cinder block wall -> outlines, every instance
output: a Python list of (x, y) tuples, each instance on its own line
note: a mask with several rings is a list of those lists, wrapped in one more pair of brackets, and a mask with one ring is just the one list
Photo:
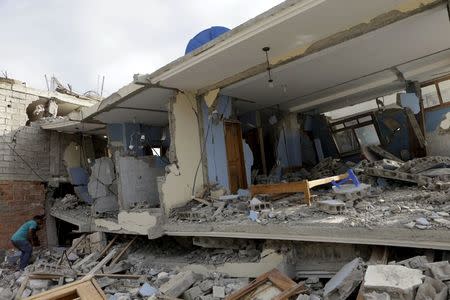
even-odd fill
[[(28, 105), (34, 101), (39, 100), (39, 96), (33, 94), (33, 90), (20, 83), (10, 80), (0, 79), (0, 238), (0, 248), (11, 248), (10, 237), (22, 223), (36, 215), (44, 213), (45, 189), (43, 182), (49, 178), (50, 168), (50, 133), (42, 130), (37, 126), (25, 126), (28, 119), (26, 111)], [(46, 232), (41, 229), (40, 236), (42, 242)], [(39, 176), (34, 173), (28, 165), (32, 167)], [(18, 153), (19, 157), (14, 151)]]
[[(5, 249), (13, 247), (10, 241), (11, 235), (26, 221), (30, 219), (35, 215), (44, 213), (45, 193), (44, 183), (31, 181), (18, 181), (12, 180), (10, 181), (0, 181), (0, 236), (2, 237), (0, 240), (0, 249)], [(38, 234), (41, 244), (45, 244), (45, 230), (40, 230)]]
[[(28, 119), (26, 111), (28, 105), (34, 101), (39, 100), (39, 96), (31, 94), (32, 90), (21, 84), (15, 83), (4, 82), (0, 79), (0, 180), (24, 180), (41, 181), (49, 177), (50, 161), (49, 157), (50, 147), (50, 133), (42, 130), (37, 126), (25, 126)], [(40, 176), (38, 176), (26, 165), (28, 163)], [(14, 153), (15, 150), (26, 162)]]

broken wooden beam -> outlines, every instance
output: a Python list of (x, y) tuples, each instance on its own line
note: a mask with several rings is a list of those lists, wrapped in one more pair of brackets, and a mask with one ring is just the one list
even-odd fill
[(124, 248), (118, 253), (116, 257), (112, 260), (111, 265), (113, 265), (117, 263), (123, 255), (129, 248), (137, 238), (137, 236), (136, 236), (131, 240), (130, 240)]
[(114, 249), (107, 255), (95, 266), (87, 273), (87, 277), (89, 275), (95, 274), (98, 271), (105, 265), (116, 255), (117, 249)]
[(99, 257), (103, 257), (108, 251), (112, 246), (117, 239), (118, 237), (118, 235), (115, 235), (113, 238), (102, 251), (99, 255)]
[(277, 269), (274, 269), (270, 271), (261, 275), (251, 282), (246, 286), (227, 297), (226, 300), (235, 300), (244, 299), (244, 297), (257, 289), (257, 288), (266, 283), (269, 282), (274, 286), (281, 290), (282, 292), (288, 290), (298, 284), (296, 283)]

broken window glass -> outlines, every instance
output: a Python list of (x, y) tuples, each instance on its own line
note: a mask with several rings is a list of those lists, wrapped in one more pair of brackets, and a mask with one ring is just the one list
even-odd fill
[(433, 83), (432, 85), (425, 86), (421, 88), (422, 92), (422, 96), (424, 103), (424, 107), (426, 108), (434, 106), (441, 104), (440, 103), (436, 87)]
[(355, 129), (355, 133), (359, 142), (360, 145), (363, 146), (376, 145), (380, 145), (380, 141), (376, 130), (373, 124), (372, 124), (358, 128)]

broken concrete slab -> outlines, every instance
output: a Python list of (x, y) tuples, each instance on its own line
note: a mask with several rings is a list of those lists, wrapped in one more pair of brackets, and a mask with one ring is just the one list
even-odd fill
[(111, 266), (105, 267), (105, 272), (103, 273), (108, 273), (112, 274), (119, 273), (129, 270), (131, 268), (131, 264), (127, 261), (125, 260), (123, 260)]
[(93, 176), (101, 182), (106, 185), (111, 185), (115, 178), (114, 164), (111, 158), (106, 157), (102, 157), (97, 159), (96, 159), (94, 164), (91, 168), (91, 176)]
[(361, 282), (364, 276), (364, 261), (360, 258), (356, 258), (342, 267), (337, 274), (330, 279), (324, 287), (324, 299), (331, 300), (335, 300), (346, 299)]
[(414, 300), (414, 292), (417, 287), (422, 284), (422, 281), (424, 277), (421, 270), (413, 269), (398, 265), (369, 265), (364, 278), (364, 289), (365, 293), (369, 293), (373, 291), (381, 293), (385, 292), (395, 299)]
[(364, 294), (364, 299), (367, 300), (391, 300), (391, 296), (388, 294), (384, 292), (383, 293), (371, 292), (372, 293)]
[(109, 212), (117, 212), (119, 209), (117, 198), (115, 195), (108, 195), (110, 196), (99, 197), (94, 200), (93, 206), (93, 210), (95, 215), (98, 215)]
[(95, 198), (105, 197), (112, 194), (109, 190), (109, 186), (103, 183), (94, 177), (92, 175), (89, 179), (89, 183), (87, 185), (88, 190), (89, 194), (92, 198), (97, 199)]
[(183, 298), (187, 300), (194, 300), (203, 295), (205, 294), (199, 286), (194, 286), (183, 293)]
[(430, 263), (429, 262), (426, 256), (417, 256), (410, 258), (396, 263), (397, 265), (401, 265), (412, 269), (417, 269), (422, 270), (422, 271), (426, 269), (426, 264)]
[(426, 264), (427, 269), (433, 278), (443, 281), (445, 281), (450, 280), (450, 265), (448, 261), (442, 261), (438, 262), (430, 263)]
[(160, 288), (160, 292), (168, 296), (174, 297), (178, 297), (181, 295), (194, 284), (195, 280), (195, 276), (194, 272), (190, 271), (185, 271), (179, 273), (173, 277), (167, 282), (163, 284)]
[(47, 289), (50, 287), (51, 281), (51, 280), (32, 279), (31, 279), (28, 282), (28, 287), (34, 290), (35, 289)]
[(426, 277), (423, 284), (419, 286), (419, 287), (416, 294), (415, 300), (427, 300), (431, 299), (436, 300), (446, 300), (448, 296), (448, 288), (446, 284), (445, 284), (441, 281), (430, 277)]

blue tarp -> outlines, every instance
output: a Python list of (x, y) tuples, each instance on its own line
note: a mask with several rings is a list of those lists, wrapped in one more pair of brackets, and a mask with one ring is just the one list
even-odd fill
[(202, 31), (190, 40), (186, 48), (185, 53), (186, 54), (193, 51), (198, 48), (226, 32), (230, 30), (228, 28), (220, 26), (214, 26), (212, 27)]

